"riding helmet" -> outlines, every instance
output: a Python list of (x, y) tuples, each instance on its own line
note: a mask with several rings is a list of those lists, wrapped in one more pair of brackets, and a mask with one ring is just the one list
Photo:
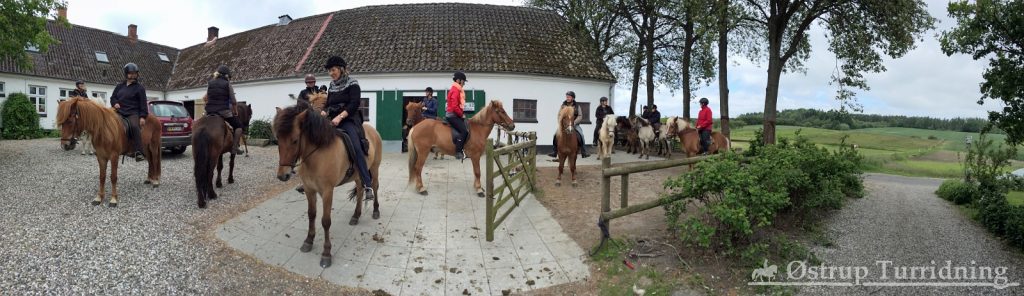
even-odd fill
[(225, 76), (230, 76), (231, 74), (230, 69), (225, 65), (220, 65), (217, 69), (217, 73), (218, 73)]
[(652, 104), (651, 106), (650, 104), (650, 109), (652, 110), (657, 109), (657, 108), (656, 104)]
[(706, 98), (701, 98), (699, 102), (701, 103), (699, 104), (705, 105), (709, 104), (709, 100)]
[(75, 83), (76, 88), (79, 85), (81, 85), (85, 83), (83, 80), (77, 80)]
[(347, 63), (346, 62), (342, 57), (338, 56), (332, 56), (330, 57), (329, 57), (324, 67), (325, 69), (329, 69), (336, 66), (339, 67), (343, 68), (347, 67)]
[(134, 63), (127, 63), (123, 68), (125, 76), (126, 75), (131, 72), (139, 72), (139, 67)]
[(603, 102), (608, 101), (608, 98), (606, 97), (601, 97), (599, 101)]
[(307, 74), (305, 77), (304, 81), (307, 83), (315, 83), (316, 80), (314, 75), (312, 74)]
[(574, 91), (568, 91), (566, 94), (566, 96), (569, 96), (574, 98), (575, 99), (576, 97), (576, 93), (575, 95)]
[(459, 80), (468, 81), (466, 76), (464, 72), (459, 71), (454, 73), (453, 81), (455, 81)]

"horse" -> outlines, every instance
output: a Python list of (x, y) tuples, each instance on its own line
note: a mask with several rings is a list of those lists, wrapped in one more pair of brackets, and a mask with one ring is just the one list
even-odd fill
[(248, 147), (247, 142), (247, 138), (248, 128), (250, 124), (252, 116), (252, 110), (251, 105), (245, 102), (239, 102), (239, 104), (235, 106), (234, 115), (238, 117), (240, 123), (241, 123), (243, 131), (242, 137), (240, 139), (241, 143), (245, 148), (245, 153), (244, 157), (249, 157)]
[[(427, 118), (422, 115), (424, 110), (422, 109), (424, 104), (415, 102), (410, 102), (405, 107), (407, 116), (406, 117), (406, 125), (410, 127), (410, 128), (421, 122)], [(431, 149), (434, 155), (433, 159), (435, 160), (444, 159), (440, 151), (435, 147)], [(433, 120), (438, 120), (435, 118), (429, 118)]]
[[(700, 143), (699, 132), (690, 125), (689, 121), (682, 118), (674, 117), (669, 121), (670, 128), (669, 132), (678, 136), (683, 152), (689, 157), (693, 157), (700, 153)], [(712, 143), (708, 147), (707, 154), (715, 154), (724, 151), (728, 151), (731, 147), (731, 141), (719, 132), (716, 131), (711, 134)]]
[(573, 187), (577, 187), (576, 172), (576, 165), (577, 155), (579, 148), (577, 135), (574, 126), (574, 116), (575, 108), (568, 106), (563, 106), (558, 113), (558, 128), (555, 135), (558, 150), (557, 153), (559, 165), (558, 170), (558, 176), (555, 183), (556, 186), (560, 186), (565, 162), (568, 158)]
[[(74, 97), (59, 103), (56, 121), (60, 126), (61, 132), (61, 138), (60, 143), (63, 149), (67, 151), (74, 149), (78, 141), (77, 137), (83, 132), (87, 132), (93, 136), (91, 140), (100, 169), (98, 194), (95, 199), (91, 202), (92, 206), (101, 204), (105, 195), (105, 184), (107, 164), (111, 166), (110, 182), (111, 186), (111, 196), (108, 202), (108, 207), (115, 207), (120, 203), (117, 190), (118, 156), (129, 152), (132, 147), (127, 137), (125, 124), (120, 116), (113, 109), (84, 97)], [(145, 124), (140, 127), (141, 133), (140, 139), (148, 166), (147, 179), (142, 183), (157, 187), (160, 183), (161, 157), (161, 124), (154, 114), (149, 114), (145, 119)]]
[(606, 116), (602, 124), (599, 128), (598, 135), (598, 152), (597, 159), (608, 158), (614, 150), (615, 130), (616, 130), (615, 115), (606, 115)]
[(658, 148), (658, 155), (667, 159), (671, 158), (671, 153), (674, 135), (670, 132), (670, 128), (669, 124), (664, 124), (659, 127), (660, 131), (658, 135), (656, 140)]
[[(423, 184), (421, 173), (429, 151), (435, 147), (446, 155), (455, 155), (455, 148), (452, 138), (452, 129), (444, 122), (437, 120), (425, 120), (412, 128), (409, 133), (410, 152), (408, 165), (409, 171), (409, 184), (415, 183), (416, 189), (421, 195), (427, 195), (427, 191)], [(514, 130), (515, 126), (512, 119), (505, 110), (501, 101), (493, 100), (480, 110), (472, 118), (468, 119), (468, 128), (469, 138), (464, 144), (465, 154), (470, 158), (473, 165), (475, 178), (474, 187), (478, 196), (483, 197), (485, 193), (481, 187), (480, 178), (481, 174), (479, 161), (484, 152), (485, 144), (488, 137), (496, 124), (508, 131)]]
[(234, 183), (233, 175), (235, 156), (232, 142), (233, 138), (231, 129), (224, 119), (219, 116), (208, 114), (194, 122), (192, 140), (194, 167), (194, 175), (197, 192), (197, 204), (199, 208), (206, 208), (207, 200), (212, 200), (218, 198), (213, 188), (213, 173), (215, 166), (217, 171), (216, 182), (216, 188), (222, 188), (221, 173), (223, 166), (223, 153), (230, 153), (228, 184)]
[(637, 141), (639, 145), (640, 159), (643, 159), (646, 155), (646, 159), (649, 159), (650, 150), (650, 146), (655, 140), (656, 136), (652, 125), (645, 119), (638, 117), (634, 118), (634, 127), (637, 131)]
[(627, 148), (627, 153), (632, 153), (631, 138), (633, 138), (633, 126), (630, 120), (625, 116), (617, 116), (616, 119), (616, 143), (623, 146)]
[[(364, 182), (369, 182), (377, 196), (373, 201), (372, 219), (379, 219), (379, 172), (382, 156), (382, 140), (377, 131), (369, 124), (362, 124), (369, 143), (367, 161), (372, 180), (363, 180), (353, 171), (354, 165), (349, 158), (349, 153), (330, 120), (311, 107), (308, 103), (301, 101), (296, 105), (283, 109), (277, 108), (272, 129), (278, 142), (279, 162), (277, 177), (280, 181), (287, 182), (295, 173), (295, 166), (299, 167), (298, 173), (301, 178), (307, 201), (308, 219), (308, 232), (300, 251), (310, 253), (315, 235), (316, 201), (317, 194), (321, 195), (323, 216), (321, 222), (324, 232), (324, 245), (319, 266), (326, 268), (332, 264), (330, 232), (334, 188), (354, 181), (356, 186), (349, 194), (349, 200), (354, 198), (356, 203), (355, 210), (348, 225), (357, 225), (362, 211), (364, 193), (362, 189)], [(359, 139), (352, 139), (355, 145), (359, 145)], [(365, 157), (360, 154), (353, 157)]]

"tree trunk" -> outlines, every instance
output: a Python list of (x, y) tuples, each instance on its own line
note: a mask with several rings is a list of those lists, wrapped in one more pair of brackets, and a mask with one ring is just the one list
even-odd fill
[(683, 108), (683, 113), (684, 117), (687, 121), (691, 121), (691, 104), (692, 100), (691, 85), (691, 74), (690, 69), (692, 60), (694, 37), (693, 21), (689, 11), (687, 10), (683, 27), (685, 33), (682, 64), (683, 93), (684, 97)]
[(784, 24), (781, 24), (780, 16), (774, 15), (769, 18), (769, 36), (768, 40), (769, 46), (769, 64), (767, 72), (768, 78), (766, 89), (763, 130), (764, 144), (776, 144), (776, 135), (775, 130), (777, 114), (777, 104), (781, 74), (784, 67), (784, 62), (782, 59), (781, 51), (783, 36)]
[(729, 104), (728, 106), (729, 95), (727, 67), (728, 53), (728, 14), (729, 0), (720, 0), (719, 15), (718, 64), (718, 78), (720, 94), (720, 113), (721, 117), (720, 124), (720, 129), (722, 133), (726, 138), (730, 138), (729, 113)]
[(639, 80), (641, 76), (642, 58), (642, 44), (638, 44), (637, 50), (633, 55), (634, 60), (633, 71), (632, 84), (631, 95), (631, 99), (629, 111), (629, 117), (635, 116), (636, 112), (636, 107), (638, 98), (638, 94)]
[(655, 47), (654, 37), (655, 33), (655, 23), (653, 19), (648, 29), (645, 48), (646, 52), (646, 79), (647, 105), (649, 106), (654, 104), (654, 99), (655, 83), (654, 79), (655, 61), (654, 59)]

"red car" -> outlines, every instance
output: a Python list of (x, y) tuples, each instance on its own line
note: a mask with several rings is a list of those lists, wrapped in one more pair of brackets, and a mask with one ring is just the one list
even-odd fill
[(149, 101), (149, 112), (157, 117), (161, 123), (162, 127), (162, 142), (161, 147), (168, 150), (172, 154), (182, 154), (191, 143), (191, 138), (193, 121), (183, 103), (175, 101)]

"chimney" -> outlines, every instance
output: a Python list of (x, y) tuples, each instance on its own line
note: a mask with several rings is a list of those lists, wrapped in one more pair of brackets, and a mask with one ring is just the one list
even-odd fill
[(57, 18), (58, 20), (63, 19), (67, 19), (67, 7), (65, 6), (59, 6), (57, 9)]
[(130, 41), (134, 43), (138, 40), (137, 29), (137, 25), (131, 23), (128, 27), (128, 37)]
[(215, 27), (216, 26), (212, 26), (208, 28), (208, 35), (207, 42), (211, 42), (217, 39), (218, 37), (219, 32), (219, 28)]
[(288, 25), (292, 19), (289, 15), (285, 14), (286, 15), (279, 16), (279, 21), (278, 26)]

